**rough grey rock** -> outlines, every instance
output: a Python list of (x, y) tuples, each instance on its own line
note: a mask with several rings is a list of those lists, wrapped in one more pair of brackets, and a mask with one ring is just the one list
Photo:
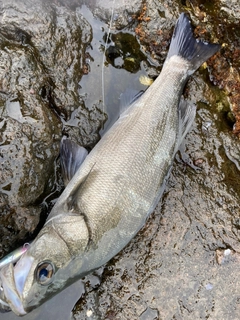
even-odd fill
[(220, 10), (227, 14), (229, 21), (234, 22), (235, 22), (240, 19), (240, 10), (239, 1), (237, 0), (227, 1), (229, 0), (221, 0), (220, 3)]

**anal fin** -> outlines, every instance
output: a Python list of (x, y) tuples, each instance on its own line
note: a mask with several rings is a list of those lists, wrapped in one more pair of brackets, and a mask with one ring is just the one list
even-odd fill
[(193, 123), (194, 119), (196, 115), (196, 106), (183, 98), (184, 97), (181, 97), (179, 105), (179, 134), (178, 149), (186, 135), (190, 129)]

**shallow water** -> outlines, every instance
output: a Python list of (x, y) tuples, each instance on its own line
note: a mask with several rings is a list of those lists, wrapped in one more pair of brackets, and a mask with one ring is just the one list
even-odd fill
[[(80, 86), (81, 86), (80, 93), (86, 97), (85, 102), (87, 109), (91, 109), (92, 105), (99, 103), (99, 106), (103, 112), (107, 113), (108, 119), (101, 131), (103, 133), (114, 123), (119, 116), (120, 112), (119, 106), (120, 104), (120, 95), (129, 88), (129, 83), (131, 83), (131, 89), (138, 91), (145, 90), (146, 86), (142, 85), (139, 80), (140, 76), (146, 74), (142, 63), (138, 65), (133, 72), (129, 72), (125, 69), (123, 56), (129, 56), (132, 54), (127, 51), (130, 46), (135, 52), (133, 58), (137, 59), (141, 55), (142, 59), (144, 57), (140, 49), (133, 48), (138, 46), (138, 42), (133, 34), (130, 30), (124, 33), (118, 39), (114, 39), (114, 35), (120, 33), (114, 28), (114, 24), (113, 22), (110, 29), (110, 21), (107, 23), (94, 16), (88, 7), (84, 5), (79, 10), (82, 14), (92, 26), (93, 37), (91, 43), (91, 48), (86, 49), (88, 54), (89, 52), (90, 57), (88, 61), (90, 70), (89, 74), (81, 79)], [(121, 52), (114, 58), (107, 58), (111, 55), (108, 53), (110, 45)], [(105, 47), (107, 36), (110, 31), (110, 33), (109, 44)], [(113, 65), (117, 58), (119, 62), (114, 67)], [(121, 43), (122, 45), (119, 49), (117, 43)], [(130, 43), (127, 48), (127, 42)], [(89, 5), (91, 8), (91, 1)], [(105, 55), (105, 50), (107, 51)]]

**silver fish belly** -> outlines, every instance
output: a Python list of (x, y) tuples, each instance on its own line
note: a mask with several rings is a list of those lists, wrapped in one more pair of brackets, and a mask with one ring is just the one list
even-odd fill
[[(195, 109), (191, 106), (179, 104), (183, 88), (189, 76), (207, 59), (219, 49), (218, 45), (202, 43), (198, 41), (193, 37), (190, 24), (186, 15), (182, 14), (176, 24), (168, 55), (160, 75), (146, 92), (130, 105), (94, 148), (76, 171), (52, 210), (44, 226), (28, 250), (13, 267), (12, 263), (0, 270), (0, 276), (2, 288), (1, 300), (8, 304), (16, 314), (23, 315), (35, 308), (70, 284), (108, 261), (128, 243), (144, 224), (148, 216), (154, 209), (161, 196), (176, 152), (183, 138), (189, 129), (195, 115)], [(73, 145), (65, 140), (62, 147), (75, 149)]]

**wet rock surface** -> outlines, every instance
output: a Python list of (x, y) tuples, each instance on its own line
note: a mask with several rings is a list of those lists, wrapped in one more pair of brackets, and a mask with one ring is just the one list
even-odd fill
[[(160, 70), (166, 56), (175, 22), (180, 12), (188, 11), (193, 22), (196, 35), (202, 38), (224, 44), (220, 52), (214, 57), (191, 78), (184, 93), (186, 99), (197, 105), (197, 115), (193, 126), (176, 157), (164, 196), (145, 226), (124, 250), (110, 261), (102, 271), (85, 279), (85, 290), (72, 312), (71, 319), (139, 319), (144, 320), (165, 319), (221, 319), (238, 320), (240, 312), (240, 289), (238, 278), (240, 267), (240, 227), (239, 204), (240, 190), (239, 177), (240, 173), (239, 114), (239, 55), (240, 37), (238, 23), (240, 4), (236, 1), (215, 1), (211, 4), (204, 1), (163, 1), (153, 0), (139, 3), (125, 1), (116, 3), (110, 47), (120, 41), (118, 48), (122, 49), (121, 44), (125, 40), (124, 33), (134, 33), (139, 41), (145, 60), (136, 66), (142, 73), (154, 78)], [(1, 218), (0, 244), (8, 249), (10, 239), (21, 236), (36, 226), (39, 215), (39, 206), (34, 205), (38, 198), (57, 187), (53, 177), (54, 161), (57, 155), (61, 130), (83, 145), (91, 147), (99, 140), (98, 130), (106, 119), (101, 111), (103, 96), (96, 94), (103, 83), (91, 81), (91, 74), (102, 73), (95, 63), (99, 64), (105, 31), (95, 41), (90, 25), (105, 28), (112, 9), (113, 1), (76, 1), (69, 2), (54, 1), (52, 6), (47, 1), (34, 3), (41, 12), (36, 23), (31, 1), (24, 1), (26, 16), (13, 5), (14, 1), (0, 4), (2, 9), (0, 58), (1, 108), (1, 140), (6, 141), (1, 144), (1, 180)], [(108, 60), (107, 71), (112, 67), (115, 72), (112, 79), (105, 76), (106, 85), (105, 92), (110, 95), (125, 89), (122, 84), (128, 77), (123, 73), (124, 63), (120, 67)], [(8, 75), (7, 71), (12, 69), (20, 58), (21, 63), (28, 66)], [(35, 220), (22, 228), (20, 217), (33, 216)], [(28, 179), (30, 169), (36, 176), (37, 184)], [(141, 90), (143, 86), (138, 82), (127, 82)], [(92, 47), (84, 51), (92, 38)], [(88, 6), (93, 15), (84, 9), (84, 5)], [(6, 151), (6, 146), (12, 150), (11, 156)], [(90, 98), (92, 87), (96, 96)], [(96, 18), (106, 25), (97, 24)], [(119, 99), (115, 97), (111, 101), (117, 103)], [(16, 181), (9, 186), (9, 181)], [(86, 77), (80, 78), (84, 72)], [(24, 145), (24, 150), (18, 147)]]

